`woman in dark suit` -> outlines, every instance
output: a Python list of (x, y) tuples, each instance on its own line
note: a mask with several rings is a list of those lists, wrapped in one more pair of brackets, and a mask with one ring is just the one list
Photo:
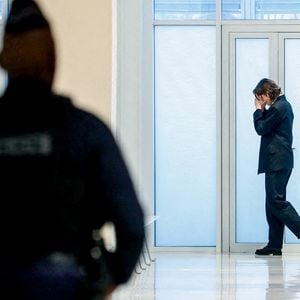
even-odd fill
[[(293, 156), (292, 143), (293, 139), (292, 132), (293, 119), (294, 117), (292, 108), (285, 96), (281, 94), (281, 88), (273, 81), (269, 79), (262, 79), (257, 85), (253, 91), (255, 98), (255, 104), (256, 110), (253, 115), (254, 125), (257, 134), (261, 136), (261, 142), (260, 147), (258, 173), (265, 173), (266, 209), (266, 216), (269, 227), (268, 243), (264, 248), (256, 250), (255, 255), (282, 255), (281, 250), (283, 243), (284, 224), (299, 238), (300, 236), (300, 217), (292, 205), (286, 199), (286, 188), (293, 166)], [(265, 108), (269, 105), (269, 109)]]

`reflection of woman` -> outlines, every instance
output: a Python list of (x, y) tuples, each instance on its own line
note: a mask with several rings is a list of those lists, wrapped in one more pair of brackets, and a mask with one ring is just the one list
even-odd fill
[[(286, 187), (293, 167), (292, 134), (292, 128), (294, 115), (290, 104), (284, 95), (281, 95), (281, 89), (275, 82), (269, 79), (262, 79), (257, 85), (254, 90), (256, 110), (253, 115), (255, 129), (257, 133), (261, 138), (258, 173), (265, 173), (266, 209), (266, 215), (269, 228), (268, 244), (264, 248), (256, 250), (255, 255), (282, 255), (281, 251), (283, 240), (284, 224), (299, 238), (300, 236), (300, 217), (294, 208), (286, 199)], [(271, 106), (266, 110), (266, 105)]]

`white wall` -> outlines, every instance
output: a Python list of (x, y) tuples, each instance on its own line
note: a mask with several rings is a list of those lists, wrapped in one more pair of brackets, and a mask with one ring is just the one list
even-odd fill
[(147, 215), (153, 214), (153, 118), (152, 79), (152, 66), (151, 55), (152, 51), (151, 18), (149, 19), (150, 14), (144, 14), (145, 10), (151, 11), (151, 1), (147, 0), (140, 1), (138, 0), (117, 0), (117, 92), (116, 129), (117, 137), (123, 148), (132, 174), (138, 188), (139, 195)]

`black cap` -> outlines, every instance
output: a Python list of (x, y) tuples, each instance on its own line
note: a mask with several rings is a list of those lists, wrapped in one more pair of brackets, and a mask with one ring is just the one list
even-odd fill
[(49, 29), (49, 24), (42, 12), (38, 6), (34, 1), (30, 0), (14, 0), (12, 4), (10, 12), (6, 23), (5, 30), (6, 33), (21, 33), (33, 30), (48, 27)]
[(11, 78), (23, 78), (27, 77), (39, 79), (51, 85), (53, 81), (55, 69), (55, 48), (54, 39), (51, 30), (50, 25), (44, 16), (39, 7), (33, 0), (14, 0), (12, 4), (10, 13), (7, 19), (3, 40), (3, 46), (0, 55), (0, 65), (7, 71)]

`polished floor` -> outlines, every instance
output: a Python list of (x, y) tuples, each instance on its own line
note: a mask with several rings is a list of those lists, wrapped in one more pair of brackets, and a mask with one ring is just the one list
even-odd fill
[(128, 284), (118, 289), (113, 296), (113, 300), (194, 300), (215, 300), (219, 299), (242, 300), (277, 300), (300, 299), (300, 254), (285, 254), (281, 257), (272, 257), (258, 258), (251, 254), (212, 254), (190, 253), (156, 253), (155, 256), (156, 261), (149, 266), (139, 274), (134, 274)]

